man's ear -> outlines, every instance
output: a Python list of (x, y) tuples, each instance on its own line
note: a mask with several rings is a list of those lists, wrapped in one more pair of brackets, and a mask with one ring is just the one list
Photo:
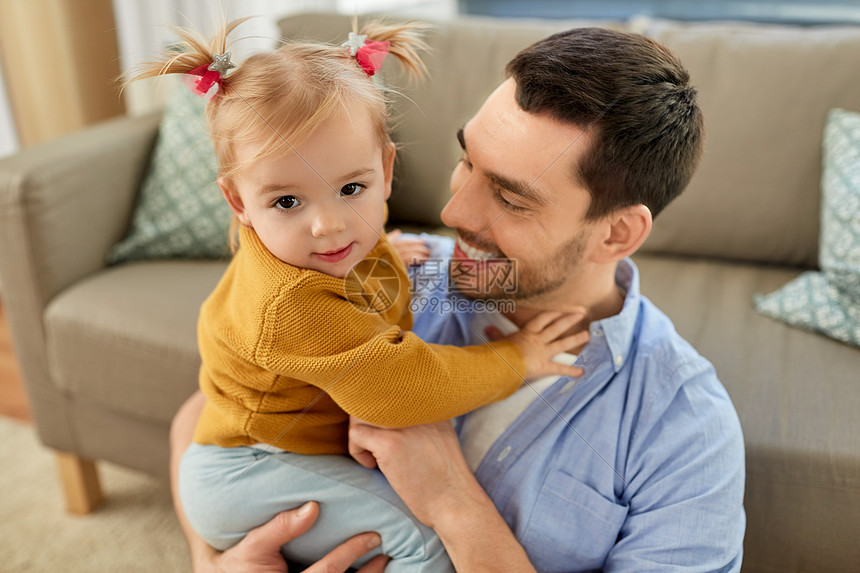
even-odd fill
[(385, 189), (385, 193), (384, 198), (387, 200), (390, 196), (392, 188), (394, 162), (396, 154), (396, 145), (392, 142), (390, 142), (383, 150), (383, 165)]
[(594, 262), (607, 263), (619, 261), (633, 254), (647, 238), (652, 228), (652, 215), (650, 209), (642, 204), (616, 210), (606, 217), (603, 223), (605, 225), (602, 239), (594, 253), (593, 258)]
[(250, 220), (245, 212), (244, 204), (240, 195), (236, 189), (232, 180), (224, 177), (218, 177), (217, 182), (221, 190), (224, 197), (241, 224), (247, 227), (252, 227)]

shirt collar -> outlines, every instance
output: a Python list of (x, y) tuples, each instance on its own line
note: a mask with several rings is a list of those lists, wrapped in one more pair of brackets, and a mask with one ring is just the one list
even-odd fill
[(615, 277), (617, 285), (626, 291), (623, 308), (620, 313), (592, 323), (591, 328), (592, 340), (600, 336), (604, 337), (610, 353), (613, 367), (616, 373), (621, 369), (628, 357), (632, 346), (637, 321), (639, 314), (641, 297), (639, 287), (639, 276), (638, 269), (631, 259), (627, 258), (618, 263)]

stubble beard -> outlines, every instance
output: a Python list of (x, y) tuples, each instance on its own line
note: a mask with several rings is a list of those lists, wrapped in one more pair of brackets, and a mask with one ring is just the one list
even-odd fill
[(465, 298), (473, 300), (509, 300), (518, 303), (534, 303), (546, 298), (559, 290), (579, 269), (585, 249), (586, 232), (582, 230), (549, 256), (544, 257), (537, 263), (527, 263), (520, 259), (516, 260), (510, 258), (495, 245), (479, 246), (483, 250), (499, 252), (499, 256), (493, 259), (493, 264), (507, 265), (509, 272), (514, 273), (516, 283), (514, 288), (492, 284), (478, 291), (466, 282), (459, 282), (452, 266), (459, 264), (454, 259), (449, 266), (449, 283), (453, 289)]

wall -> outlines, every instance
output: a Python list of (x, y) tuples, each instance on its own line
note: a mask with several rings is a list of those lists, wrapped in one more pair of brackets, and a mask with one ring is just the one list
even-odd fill
[(0, 62), (0, 158), (15, 153), (18, 149), (18, 140), (9, 102), (6, 92), (2, 70), (2, 62)]
[(809, 25), (813, 24), (860, 23), (860, 0), (698, 0), (692, 1), (670, 0), (459, 0), (459, 9), (462, 13), (504, 17), (569, 18), (624, 20), (639, 15), (661, 18), (684, 20), (734, 20)]
[(73, 3), (67, 0), (3, 0), (0, 4), (0, 50), (4, 72), (6, 95), (14, 114), (18, 142), (21, 147), (38, 144), (80, 129), (85, 126), (125, 113), (114, 81), (120, 70), (117, 55), (117, 41), (111, 0), (79, 0)]

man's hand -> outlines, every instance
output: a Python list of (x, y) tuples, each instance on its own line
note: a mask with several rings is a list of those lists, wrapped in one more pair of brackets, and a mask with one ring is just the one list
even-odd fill
[(377, 427), (350, 417), (349, 449), (354, 458), (366, 467), (379, 466), (393, 488), (420, 521), (436, 530), (457, 571), (490, 571), (520, 573), (535, 572), (526, 553), (470, 470), (463, 456), (455, 431), (449, 421), (426, 425), (395, 429)]
[(378, 466), (397, 493), (419, 520), (430, 527), (436, 527), (443, 516), (450, 516), (449, 510), (456, 508), (458, 504), (478, 492), (480, 496), (485, 494), (469, 469), (450, 421), (398, 429), (387, 429), (371, 425), (351, 416), (349, 435), (349, 452), (362, 465), (369, 468)]
[[(319, 514), (318, 504), (309, 502), (300, 508), (280, 513), (267, 523), (249, 532), (247, 536), (236, 545), (221, 553), (213, 551), (205, 563), (195, 563), (195, 573), (211, 572), (230, 573), (288, 573), (287, 565), (280, 552), (280, 546), (305, 533), (315, 521)], [(358, 535), (344, 542), (315, 564), (304, 570), (308, 573), (334, 573), (347, 571), (354, 561), (372, 549), (378, 547), (381, 541), (377, 533), (370, 532)], [(359, 573), (382, 573), (389, 558), (381, 555), (372, 560), (359, 570)]]

